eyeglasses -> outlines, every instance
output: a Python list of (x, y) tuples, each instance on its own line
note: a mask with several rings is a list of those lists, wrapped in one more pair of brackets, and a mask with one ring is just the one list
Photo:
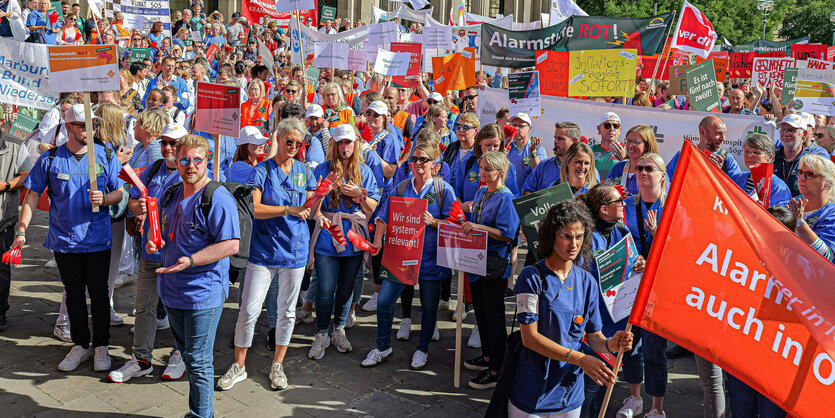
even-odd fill
[(603, 127), (606, 129), (618, 129), (620, 128), (620, 124), (605, 122), (604, 124), (603, 122)]
[(640, 141), (628, 140), (626, 142), (627, 145), (632, 145), (637, 146), (644, 145), (645, 143), (644, 141)]
[(184, 157), (178, 160), (178, 161), (181, 166), (186, 167), (187, 167), (193, 162), (195, 166), (199, 165), (207, 159), (203, 158), (197, 157), (189, 159), (188, 157)]
[(160, 140), (160, 145), (162, 146), (166, 146), (175, 147), (177, 143), (177, 140), (173, 140), (167, 141)]
[(650, 174), (656, 171), (657, 171), (655, 167), (652, 166), (636, 165), (635, 169), (636, 173), (645, 172), (648, 174)]
[(304, 141), (300, 141), (286, 140), (285, 143), (288, 148), (302, 148), (304, 145)]
[(427, 157), (421, 157), (413, 156), (408, 160), (412, 163), (419, 164), (425, 164), (431, 161), (432, 161), (432, 159)]
[(464, 96), (462, 99), (465, 101), (473, 100), (478, 97), (477, 93), (476, 95), (472, 95)]
[(468, 132), (472, 130), (476, 129), (476, 127), (469, 125), (458, 124), (454, 126), (456, 131), (461, 130), (465, 131), (463, 132)]
[(816, 177), (821, 176), (811, 171), (806, 171), (798, 169), (796, 171), (798, 178), (802, 177), (808, 180), (812, 179)]
[(621, 198), (611, 201), (607, 202), (604, 206), (608, 206), (613, 204), (617, 204), (621, 206), (624, 206), (625, 204), (624, 200), (621, 196)]

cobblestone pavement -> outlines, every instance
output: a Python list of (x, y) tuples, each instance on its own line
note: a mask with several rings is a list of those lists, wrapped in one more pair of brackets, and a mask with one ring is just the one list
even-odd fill
[[(267, 329), (266, 312), (261, 316), (247, 361), (248, 379), (226, 392), (215, 392), (215, 412), (217, 416), (270, 416), (467, 417), (484, 416), (491, 391), (470, 390), (465, 382), (476, 374), (463, 368), (461, 389), (453, 388), (453, 377), (455, 324), (449, 311), (439, 313), (441, 340), (431, 345), (427, 367), (421, 371), (410, 371), (409, 364), (417, 344), (420, 317), (418, 297), (412, 315), (415, 325), (409, 341), (393, 340), (394, 353), (387, 361), (370, 370), (358, 366), (375, 344), (376, 315), (358, 310), (357, 324), (347, 334), (354, 348), (350, 354), (340, 354), (332, 346), (321, 361), (307, 359), (315, 324), (301, 324), (296, 327), (285, 363), (290, 387), (282, 391), (271, 391), (267, 375), (272, 357), (265, 345)], [(24, 250), (24, 262), (13, 270), (8, 329), (0, 335), (0, 415), (8, 417), (29, 416), (151, 416), (178, 417), (187, 412), (187, 383), (185, 378), (172, 382), (159, 379), (174, 340), (168, 330), (158, 332), (154, 354), (155, 372), (124, 384), (109, 383), (105, 373), (92, 372), (90, 360), (71, 373), (58, 372), (57, 366), (72, 345), (53, 338), (52, 333), (63, 291), (57, 270), (42, 267), (51, 255), (41, 246), (47, 229), (45, 213), (39, 211), (28, 233), (29, 246)], [(702, 417), (701, 390), (692, 357), (670, 362), (668, 394), (664, 405), (669, 417)], [(115, 309), (125, 320), (125, 325), (111, 328), (110, 354), (115, 368), (119, 368), (130, 355), (134, 284), (115, 290)], [(216, 379), (230, 366), (234, 355), (228, 345), (232, 337), (237, 311), (235, 304), (227, 303), (222, 316), (214, 352)], [(613, 416), (629, 392), (623, 382), (616, 387), (608, 416)], [(473, 324), (472, 316), (465, 320), (464, 338), (469, 337)], [(479, 351), (465, 347), (464, 359), (477, 355)], [(236, 300), (237, 285), (232, 286), (229, 300)], [(512, 301), (507, 299), (508, 319), (513, 311)], [(372, 286), (366, 283), (365, 300)], [(645, 394), (645, 405), (650, 406), (650, 398)]]

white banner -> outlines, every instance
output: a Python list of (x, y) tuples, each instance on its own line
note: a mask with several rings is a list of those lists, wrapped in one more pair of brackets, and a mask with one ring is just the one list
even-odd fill
[(315, 45), (314, 66), (318, 68), (334, 68), (342, 70), (348, 69), (348, 64), (349, 48), (348, 44), (338, 43), (322, 42)]
[(419, 23), (423, 23), (426, 21), (427, 17), (431, 18), (434, 7), (430, 7), (429, 9), (421, 10), (413, 10), (408, 7), (402, 4), (393, 14), (389, 14), (388, 18), (391, 19), (396, 17), (405, 20)]
[(362, 50), (356, 50), (352, 49), (348, 51), (348, 70), (352, 70), (356, 71), (365, 72), (367, 68), (368, 61), (366, 52)]
[[(424, 47), (424, 63), (429, 62), (428, 72), (431, 72), (431, 56), (445, 56), (454, 53), (462, 52), (467, 47), (474, 47), (476, 54), (476, 67), (480, 67), (485, 71), (496, 73), (496, 67), (488, 66), (481, 67), (480, 61), (481, 29), (481, 25), (477, 24), (465, 26), (453, 26), (445, 25), (429, 17), (426, 21), (425, 32), (431, 27), (440, 27), (445, 28), (450, 31), (452, 43), (452, 47), (444, 49), (430, 55), (429, 51), (429, 47)], [(501, 18), (492, 19), (490, 23), (506, 29), (511, 30), (513, 26), (513, 15), (508, 15)], [(427, 68), (425, 64), (423, 68)]]
[(52, 96), (49, 87), (48, 45), (19, 42), (12, 39), (0, 37), (0, 79), (0, 102), (48, 110), (52, 108), (57, 101), (57, 97)]
[(572, 0), (551, 0), (551, 7), (548, 25), (555, 25), (572, 16), (572, 15), (587, 16), (589, 15)]
[(276, 8), (276, 12), (294, 12), (300, 10), (308, 10), (316, 8), (316, 0), (276, 0), (275, 3)]
[(398, 24), (394, 20), (389, 22), (381, 23), (373, 23), (368, 25), (368, 46), (384, 46), (386, 49), (391, 42), (398, 42)]
[(397, 53), (382, 49), (378, 49), (376, 60), (374, 66), (374, 72), (389, 76), (406, 76), (411, 58), (411, 54), (407, 53)]
[(509, 103), (509, 95), (508, 90), (492, 88), (487, 87), (479, 91), (478, 105), (476, 110), (477, 116), (482, 126), (492, 123), (496, 123), (496, 114), (501, 108), (508, 107)]
[(300, 65), (302, 64), (300, 47), (303, 47), (304, 54), (309, 57), (314, 55), (316, 44), (322, 42), (343, 43), (348, 44), (350, 49), (363, 49), (363, 43), (369, 38), (369, 25), (365, 25), (351, 30), (335, 34), (323, 34), (302, 24), (301, 35), (302, 44), (299, 43), (299, 31), (297, 22), (294, 18), (290, 20), (291, 48), (291, 62)]
[(452, 29), (442, 26), (426, 26), (423, 30), (423, 36), (424, 50), (429, 49), (449, 49), (453, 48), (452, 33)]
[[(546, 138), (553, 138), (554, 122), (569, 121), (579, 124), (583, 135), (593, 142), (598, 135), (596, 129), (601, 116), (606, 112), (614, 112), (619, 115), (624, 132), (635, 125), (644, 124), (648, 125), (655, 131), (659, 154), (668, 162), (679, 151), (685, 139), (698, 143), (699, 139), (698, 125), (703, 118), (709, 115), (719, 116), (725, 123), (727, 128), (726, 138), (722, 148), (735, 156), (743, 167), (743, 139), (750, 133), (762, 133), (773, 139), (775, 134), (775, 125), (767, 123), (761, 116), (747, 116), (731, 114), (715, 114), (706, 112), (686, 111), (635, 106), (611, 104), (543, 95), (541, 101), (544, 112), (542, 117), (534, 118), (531, 136)], [(545, 147), (549, 155), (553, 155), (551, 143), (546, 140)], [(483, 100), (480, 95), (479, 103)], [(620, 141), (625, 141), (621, 136)]]
[(384, 10), (372, 5), (372, 22), (370, 23), (380, 23), (388, 20), (388, 12)]
[(171, 22), (169, 0), (114, 0), (105, 3), (105, 17), (112, 20), (116, 14), (120, 12), (125, 15), (124, 26), (129, 29), (136, 29), (145, 33), (149, 32), (154, 22), (162, 22), (164, 31), (166, 35), (170, 36)]

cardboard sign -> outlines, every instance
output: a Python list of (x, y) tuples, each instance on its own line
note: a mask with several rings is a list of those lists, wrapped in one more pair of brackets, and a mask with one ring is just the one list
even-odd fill
[(403, 76), (407, 74), (409, 67), (411, 55), (408, 53), (397, 53), (383, 49), (378, 49), (376, 60), (374, 66), (374, 72), (389, 76), (394, 76), (398, 75)]
[(394, 76), (392, 82), (408, 88), (417, 88), (421, 85), (418, 79), (421, 67), (422, 45), (418, 43), (394, 42), (391, 44), (390, 51), (398, 53), (408, 53), (410, 57), (407, 71), (405, 76)]
[(16, 118), (12, 124), (9, 133), (20, 140), (24, 140), (30, 136), (41, 120), (33, 118), (22, 113), (18, 113)]
[(791, 44), (791, 57), (797, 60), (806, 60), (812, 58), (821, 60), (825, 60), (826, 58), (828, 46), (824, 44)]
[(634, 94), (635, 77), (637, 66), (637, 49), (622, 49), (620, 50), (585, 50), (569, 52), (569, 95), (595, 97), (612, 96), (617, 97), (630, 96)]
[(568, 183), (561, 183), (557, 185), (513, 200), (514, 207), (521, 221), (521, 226), (527, 240), (529, 247), (529, 251), (532, 252), (536, 260), (539, 260), (538, 247), (538, 235), (539, 225), (545, 218), (550, 207), (564, 200), (573, 199), (573, 194)]
[(782, 87), (785, 69), (789, 67), (794, 67), (795, 63), (794, 58), (754, 58), (751, 81), (754, 86), (756, 82), (761, 86), (767, 87), (772, 85), (772, 82), (776, 82), (778, 87)]
[(633, 307), (635, 296), (641, 280), (641, 274), (632, 271), (639, 254), (631, 234), (628, 234), (612, 247), (595, 256), (595, 261), (599, 274), (599, 286), (606, 309), (615, 323), (628, 317)]
[(220, 135), (238, 138), (240, 133), (240, 88), (232, 86), (210, 83), (198, 82), (196, 90), (196, 106), (193, 120), (194, 130)]
[(117, 51), (115, 45), (82, 45), (80, 46), (50, 46), (48, 51), (49, 59), (51, 89), (53, 93), (68, 92), (120, 90), (120, 82)]
[(509, 108), (510, 114), (526, 113), (533, 117), (541, 116), (539, 71), (529, 71), (527, 72), (517, 72), (508, 74), (508, 96), (510, 101)]
[(710, 59), (702, 63), (691, 67), (686, 71), (686, 76), (691, 106), (694, 110), (708, 112), (721, 112), (717, 87), (717, 82), (713, 65), (713, 60)]
[(670, 80), (669, 87), (670, 85), (670, 91), (672, 95), (684, 95), (688, 94), (686, 73), (688, 68), (691, 66), (688, 65), (676, 65), (671, 67)]
[(481, 230), (473, 229), (469, 235), (463, 233), (462, 227), (454, 224), (445, 223), (438, 226), (437, 265), (450, 268), (485, 277), (487, 266), (486, 260), (487, 252), (487, 233)]
[(824, 115), (835, 116), (835, 72), (828, 70), (804, 69), (798, 69), (797, 80), (792, 105), (792, 109), (798, 112), (805, 112)]
[(389, 200), (388, 215), (380, 276), (384, 279), (398, 281), (408, 285), (413, 285), (417, 284), (422, 257), (425, 226), (423, 215), (427, 208), (427, 199), (420, 199), (391, 196)]
[(314, 61), (314, 66), (321, 68), (334, 68), (343, 70), (348, 69), (348, 61), (349, 45), (345, 43), (338, 43), (322, 42), (315, 44)]
[(146, 59), (152, 59), (152, 48), (130, 48), (130, 63), (133, 63), (137, 61), (143, 62)]
[[(325, 6), (323, 4), (320, 19), (320, 23), (324, 23), (327, 21), (332, 21), (336, 18), (337, 10), (335, 7)], [(315, 3), (311, 0), (310, 3)]]
[(569, 55), (568, 51), (537, 51), (535, 68), (539, 73), (541, 94), (564, 97), (568, 96)]
[(835, 69), (835, 62), (827, 61), (816, 59), (811, 58), (805, 61), (805, 63), (805, 67), (801, 67), (800, 63), (804, 61), (797, 61), (798, 67), (799, 68), (819, 69), (823, 70), (830, 69)]

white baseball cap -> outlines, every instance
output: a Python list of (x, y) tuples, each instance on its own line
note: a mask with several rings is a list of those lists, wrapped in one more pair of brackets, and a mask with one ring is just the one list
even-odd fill
[(240, 136), (237, 142), (238, 146), (246, 144), (251, 144), (260, 145), (266, 142), (268, 138), (262, 134), (259, 128), (255, 126), (246, 126), (240, 130)]
[(188, 134), (187, 130), (179, 124), (174, 123), (170, 123), (164, 127), (159, 137), (167, 137), (173, 139), (179, 139)]
[[(65, 114), (65, 122), (68, 123), (79, 122), (86, 123), (85, 117), (84, 104), (76, 104), (71, 106)], [(92, 120), (101, 120), (98, 116), (93, 115)]]
[(807, 112), (800, 112), (800, 117), (801, 115), (804, 119), (808, 127), (812, 127), (814, 128), (816, 124), (815, 121), (815, 117), (811, 114)]
[(306, 119), (310, 117), (324, 117), (324, 113), (323, 109), (320, 105), (316, 104), (312, 104), (308, 106), (308, 107), (305, 114), (305, 119)]
[(351, 140), (352, 142), (357, 140), (356, 132), (352, 125), (348, 124), (341, 124), (335, 128), (332, 135), (333, 141), (337, 142), (342, 140), (347, 139)]
[(434, 100), (437, 102), (441, 102), (443, 101), (443, 97), (440, 93), (436, 92), (432, 92), (427, 98), (427, 100)]
[(388, 115), (388, 107), (384, 102), (380, 101), (375, 101), (370, 104), (366, 110), (370, 110), (373, 111), (379, 115), (389, 116)]
[(802, 129), (806, 129), (807, 124), (805, 119), (801, 115), (797, 114), (789, 114), (783, 118), (781, 122), (777, 126), (779, 129), (782, 124), (788, 124), (795, 128)]
[(616, 122), (620, 125), (621, 121), (619, 117), (616, 113), (612, 112), (605, 112), (601, 117), (598, 123), (598, 125), (602, 124), (606, 122)]
[(532, 121), (530, 117), (527, 113), (517, 113), (516, 115), (512, 116), (509, 120), (509, 121), (512, 125), (512, 122), (516, 119), (520, 119), (525, 122), (529, 125), (532, 125)]

